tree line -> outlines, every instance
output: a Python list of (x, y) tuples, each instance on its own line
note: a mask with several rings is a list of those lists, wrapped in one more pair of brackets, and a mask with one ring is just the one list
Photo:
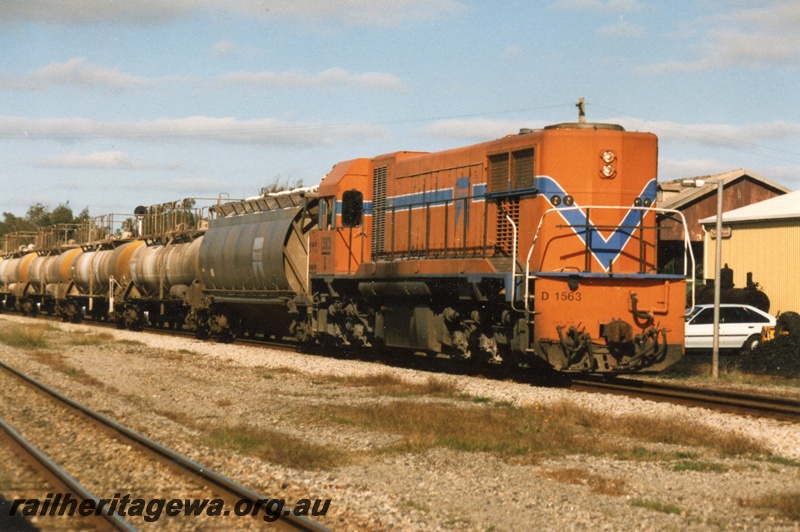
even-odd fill
[(20, 217), (8, 212), (3, 212), (3, 219), (0, 223), (0, 235), (24, 231), (36, 231), (37, 228), (50, 226), (58, 224), (77, 224), (90, 218), (88, 207), (84, 208), (76, 217), (68, 202), (59, 205), (51, 210), (49, 206), (37, 203), (29, 207), (25, 216)]

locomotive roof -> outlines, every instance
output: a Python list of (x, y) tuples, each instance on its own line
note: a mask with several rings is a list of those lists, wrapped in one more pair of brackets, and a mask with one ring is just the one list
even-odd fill
[(444, 153), (454, 151), (460, 151), (500, 141), (522, 137), (532, 134), (540, 134), (546, 131), (565, 130), (575, 130), (573, 129), (585, 130), (626, 131), (623, 127), (617, 124), (603, 123), (592, 123), (566, 122), (546, 126), (540, 129), (525, 128), (521, 128), (518, 133), (513, 133), (497, 139), (492, 139), (466, 146), (462, 146), (443, 150), (436, 152), (399, 151), (382, 154), (372, 159), (377, 160), (388, 158), (406, 159), (418, 156), (430, 155), (433, 153)]
[(561, 123), (547, 126), (544, 127), (545, 130), (560, 129), (579, 129), (608, 130), (625, 131), (622, 125), (606, 123), (594, 123), (569, 122), (565, 123)]

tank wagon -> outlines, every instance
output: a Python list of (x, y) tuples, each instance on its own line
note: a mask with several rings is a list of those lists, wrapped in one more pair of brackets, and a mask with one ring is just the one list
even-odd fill
[(0, 300), (4, 309), (14, 309), (25, 314), (32, 314), (33, 308), (30, 304), (24, 301), (24, 294), (28, 279), (28, 269), (31, 263), (37, 256), (36, 250), (37, 232), (18, 232), (9, 235), (5, 235), (3, 239), (3, 253), (0, 262)]
[[(522, 364), (570, 372), (617, 373), (663, 370), (683, 355), (686, 276), (659, 273), (656, 269), (656, 208), (657, 139), (654, 134), (626, 131), (618, 125), (578, 122), (519, 132), (500, 139), (436, 153), (398, 152), (337, 163), (318, 186), (215, 204), (203, 214), (183, 222), (158, 223), (160, 210), (137, 208), (138, 236), (106, 247), (84, 248), (73, 260), (66, 300), (83, 309), (102, 296), (108, 315), (123, 327), (138, 328), (145, 324), (192, 328), (198, 337), (231, 341), (239, 335), (277, 337), (336, 346), (446, 356), (470, 366), (510, 371)], [(687, 246), (687, 270), (693, 271), (691, 248)], [(668, 214), (683, 219), (676, 210)]]
[(211, 335), (224, 341), (230, 341), (239, 334), (260, 335), (280, 338), (290, 335), (308, 339), (313, 300), (309, 287), (308, 239), (318, 223), (318, 204), (316, 186), (265, 195), (247, 200), (216, 206), (211, 209), (213, 215), (199, 248), (197, 276), (187, 295), (191, 306), (190, 318), (200, 339)]
[[(86, 315), (99, 320), (107, 319), (110, 281), (118, 270), (127, 268), (129, 255), (124, 251), (139, 244), (133, 238), (132, 233), (112, 230), (111, 223), (112, 215), (107, 215), (91, 220), (85, 220), (80, 224), (61, 224), (40, 229), (37, 233), (16, 233), (6, 236), (3, 258), (0, 262), (0, 296), (4, 308), (11, 308), (29, 316), (44, 313), (61, 316), (65, 321), (79, 321)], [(29, 243), (18, 246), (21, 240)]]
[[(208, 225), (208, 206), (197, 206), (198, 199), (190, 198), (147, 207), (139, 207), (135, 210), (138, 245), (131, 250), (127, 271), (119, 271), (113, 281), (113, 303), (110, 312), (120, 328), (140, 329), (146, 324), (176, 328), (183, 327), (189, 317), (190, 308), (187, 301), (190, 286), (197, 279), (198, 265), (198, 250)], [(208, 201), (223, 202), (219, 198)]]

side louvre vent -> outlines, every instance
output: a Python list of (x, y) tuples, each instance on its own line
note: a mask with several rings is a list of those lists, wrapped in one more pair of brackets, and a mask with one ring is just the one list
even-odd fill
[(510, 152), (489, 155), (488, 186), (489, 192), (501, 192), (509, 190), (529, 188), (534, 187), (534, 148), (528, 148)]
[(504, 153), (489, 156), (489, 181), (488, 188), (489, 192), (501, 192), (509, 189), (509, 157), (508, 153)]
[(372, 247), (372, 256), (377, 257), (383, 254), (385, 247), (386, 194), (387, 166), (373, 169), (373, 224)]
[(532, 149), (519, 150), (512, 153), (514, 161), (514, 184), (515, 188), (530, 188), (534, 186), (534, 150)]

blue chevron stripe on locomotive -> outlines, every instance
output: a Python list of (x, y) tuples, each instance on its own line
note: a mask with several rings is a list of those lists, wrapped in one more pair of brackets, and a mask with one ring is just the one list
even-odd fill
[[(605, 271), (609, 271), (615, 260), (619, 257), (635, 231), (634, 227), (639, 226), (641, 209), (636, 208), (632, 205), (625, 215), (618, 228), (607, 237), (602, 234), (587, 217), (586, 210), (576, 203), (571, 206), (567, 206), (563, 202), (553, 206), (586, 246), (588, 232), (590, 251)], [(568, 194), (556, 180), (548, 176), (536, 176), (536, 183), (539, 193), (549, 199), (555, 195), (562, 198)], [(645, 186), (639, 196), (642, 200), (649, 199), (654, 203), (656, 198), (657, 188), (657, 181), (653, 178)]]

